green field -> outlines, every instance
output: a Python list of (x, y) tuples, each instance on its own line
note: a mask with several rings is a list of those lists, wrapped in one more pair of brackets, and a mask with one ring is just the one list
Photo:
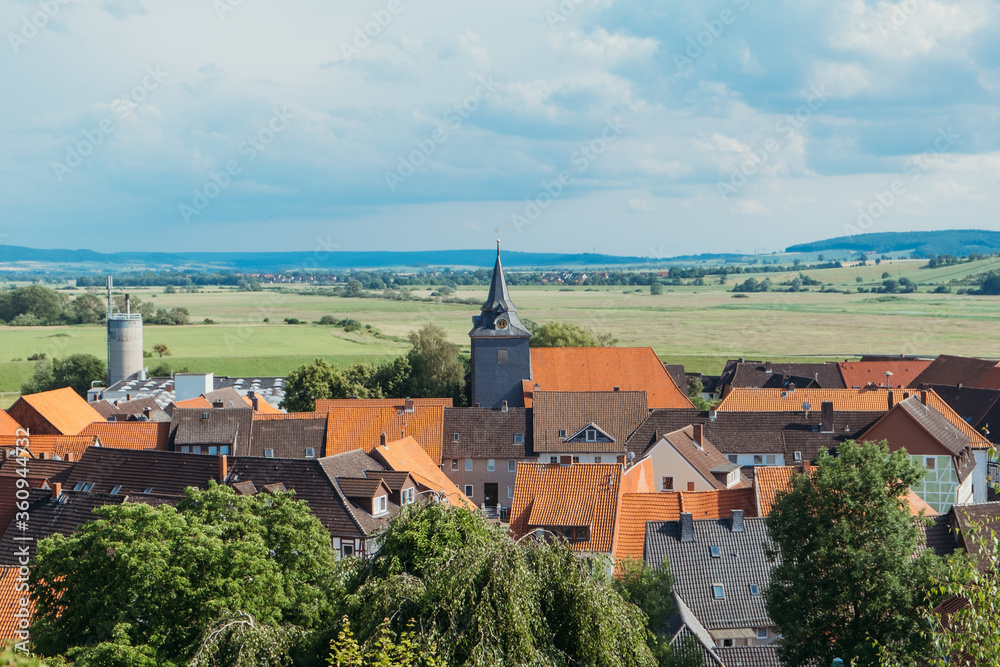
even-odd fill
[[(683, 363), (689, 370), (719, 373), (726, 358), (742, 357), (771, 360), (843, 359), (870, 353), (935, 355), (941, 353), (1000, 358), (1000, 297), (925, 293), (898, 295), (823, 293), (755, 293), (739, 299), (727, 290), (746, 276), (730, 276), (726, 285), (666, 286), (662, 296), (627, 288), (511, 287), (520, 315), (539, 321), (568, 321), (615, 335), (621, 345), (650, 345), (668, 363)], [(452, 340), (468, 349), (467, 333), (478, 308), (468, 305), (330, 297), (267, 290), (255, 293), (215, 287), (198, 293), (165, 294), (158, 288), (132, 290), (133, 294), (160, 307), (186, 306), (194, 323), (211, 317), (215, 325), (145, 326), (145, 349), (162, 342), (173, 352), (164, 361), (196, 371), (212, 371), (221, 375), (282, 375), (319, 355), (340, 364), (383, 360), (407, 351), (406, 334), (430, 322), (444, 328)], [(52, 358), (83, 351), (104, 357), (106, 351), (103, 326), (0, 327), (0, 393), (0, 405), (12, 402), (21, 383), (31, 374), (34, 363), (22, 360), (39, 352)], [(812, 278), (854, 291), (860, 275), (864, 286), (880, 285), (883, 271), (933, 285), (995, 268), (996, 260), (927, 270), (920, 261), (892, 261), (873, 266), (807, 271)], [(331, 326), (284, 324), (285, 317), (315, 322), (324, 315), (356, 319), (377, 329), (382, 335), (347, 333)], [(456, 297), (485, 300), (486, 286), (458, 290)], [(754, 275), (760, 280), (769, 276), (774, 284), (797, 275), (793, 273)], [(431, 289), (418, 288), (414, 295), (430, 295)], [(156, 357), (146, 360), (151, 367), (161, 362)]]

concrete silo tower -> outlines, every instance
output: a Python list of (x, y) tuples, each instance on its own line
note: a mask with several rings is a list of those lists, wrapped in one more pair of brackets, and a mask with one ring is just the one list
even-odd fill
[(109, 386), (143, 372), (143, 330), (141, 314), (131, 314), (130, 297), (125, 295), (125, 312), (114, 312), (114, 304), (112, 298), (112, 279), (110, 275), (107, 280), (108, 302), (107, 326)]

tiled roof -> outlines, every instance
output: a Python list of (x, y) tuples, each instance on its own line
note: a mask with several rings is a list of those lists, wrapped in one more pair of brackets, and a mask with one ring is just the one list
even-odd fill
[(987, 389), (1000, 390), (1000, 364), (999, 364), (988, 371), (977, 384), (977, 387)]
[(964, 357), (948, 355), (940, 355), (928, 365), (928, 367), (913, 380), (910, 386), (918, 388), (924, 385), (950, 385), (977, 386), (996, 365), (996, 362), (970, 357)]
[[(577, 464), (565, 466), (553, 464), (519, 463), (510, 515), (510, 529), (517, 536), (525, 535), (538, 526), (550, 525), (554, 526), (565, 525), (565, 521), (583, 522), (571, 525), (590, 527), (589, 540), (569, 544), (574, 550), (611, 553), (619, 500), (619, 490), (622, 468), (621, 464)], [(561, 522), (547, 524), (543, 521), (557, 521)]]
[(217, 403), (222, 403), (222, 408), (247, 407), (251, 406), (248, 400), (247, 402), (242, 395), (232, 387), (225, 387), (201, 395), (204, 399), (214, 406)]
[[(765, 547), (770, 544), (764, 518), (745, 518), (743, 532), (732, 532), (730, 518), (693, 521), (693, 542), (680, 542), (680, 521), (647, 523), (645, 561), (652, 566), (658, 566), (667, 558), (674, 580), (674, 590), (685, 602), (700, 622), (710, 631), (725, 629), (771, 627), (773, 623), (766, 609), (763, 592), (769, 583), (772, 565), (765, 556)], [(724, 599), (716, 600), (713, 596), (712, 584), (721, 584), (724, 588)], [(720, 546), (720, 557), (712, 558), (709, 546)], [(750, 590), (751, 583), (758, 586), (761, 594), (753, 595)]]
[(0, 436), (13, 436), (17, 435), (17, 431), (21, 428), (17, 422), (4, 411), (0, 408)]
[(776, 499), (778, 491), (786, 491), (790, 489), (792, 476), (796, 471), (794, 467), (788, 466), (763, 466), (755, 469), (754, 484), (759, 516), (765, 517), (769, 515)]
[(626, 467), (622, 475), (621, 488), (621, 494), (632, 493), (645, 493), (657, 491), (654, 475), (654, 471), (652, 459), (648, 456), (646, 456)]
[[(95, 410), (81, 397), (72, 389), (68, 387), (60, 389), (21, 396), (17, 403), (23, 402), (30, 406), (60, 433), (64, 435), (76, 435), (91, 423), (106, 420), (103, 416)], [(11, 408), (12, 412), (16, 410), (17, 404)]]
[(697, 444), (694, 438), (694, 426), (687, 426), (672, 432), (664, 434), (660, 437), (666, 440), (708, 483), (718, 489), (729, 488), (710, 471), (717, 466), (726, 465), (730, 463), (727, 457), (720, 453), (707, 437), (703, 437), (701, 446)]
[(715, 650), (725, 667), (782, 667), (783, 663), (778, 658), (776, 645), (719, 647)]
[(121, 449), (150, 449), (166, 451), (168, 447), (170, 428), (170, 422), (124, 421), (116, 422), (98, 422), (90, 425), (82, 431), (81, 435), (97, 437), (102, 447)]
[(933, 550), (936, 555), (944, 557), (953, 553), (956, 548), (956, 539), (952, 529), (949, 513), (943, 515), (931, 516), (932, 523), (928, 526), (921, 525), (921, 547)]
[(1000, 399), (1000, 391), (992, 389), (987, 389), (968, 387), (958, 387), (947, 385), (929, 385), (927, 388), (932, 390), (965, 421), (973, 426), (978, 425)]
[(252, 429), (253, 410), (245, 407), (202, 409), (175, 409), (172, 414), (171, 429), (171, 444), (175, 450), (184, 445), (236, 445), (232, 454), (241, 456), (248, 452)]
[[(349, 398), (347, 399), (316, 399), (315, 404), (315, 411), (324, 413), (334, 408), (351, 407), (393, 407), (402, 406), (405, 399), (390, 398), (382, 399), (365, 399)], [(451, 408), (453, 404), (453, 398), (414, 398), (410, 399), (415, 406), (425, 407), (430, 406)]]
[[(393, 492), (397, 492), (404, 488), (407, 484), (408, 480), (412, 482), (412, 478), (408, 471), (364, 470), (364, 476), (371, 479), (381, 479), (388, 489)], [(373, 464), (376, 461), (372, 460)]]
[(844, 362), (839, 364), (844, 383), (847, 388), (861, 388), (873, 383), (879, 386), (885, 386), (887, 381), (885, 372), (891, 372), (887, 383), (893, 388), (902, 388), (909, 387), (915, 378), (930, 365), (931, 360), (911, 358), (905, 358), (896, 360), (889, 360)]
[(742, 510), (745, 517), (753, 517), (757, 516), (755, 495), (752, 488), (732, 488), (734, 489), (688, 492), (680, 492), (681, 498), (681, 510), (692, 514), (695, 519), (721, 518), (730, 516), (732, 510)]
[[(257, 403), (257, 407), (255, 410), (255, 415), (284, 415), (286, 413), (270, 404), (262, 397), (258, 397)], [(241, 395), (243, 402), (249, 407), (253, 407), (253, 399), (248, 395)]]
[[(5, 566), (0, 568), (0, 641), (5, 642), (11, 640), (19, 641), (23, 639), (24, 635), (17, 636), (16, 631), (20, 630), (19, 619), (15, 614), (21, 611), (20, 599), (29, 595), (25, 592), (18, 591), (18, 587), (22, 582), (18, 581), (20, 568), (16, 566)], [(29, 621), (34, 613), (34, 603), (29, 599)]]
[[(532, 435), (531, 411), (524, 408), (511, 408), (507, 410), (463, 407), (456, 408), (446, 407), (443, 412), (443, 458), (522, 458), (531, 454)], [(516, 443), (514, 437), (520, 433), (522, 443)]]
[(585, 391), (606, 392), (618, 387), (620, 391), (646, 391), (649, 408), (689, 408), (693, 407), (686, 395), (676, 384), (652, 349), (647, 347), (623, 348), (611, 347), (575, 348), (531, 348), (532, 380), (524, 380), (526, 407), (532, 407), (531, 396), (536, 386), (543, 391)]
[(801, 387), (811, 383), (821, 388), (835, 389), (846, 387), (837, 363), (798, 363), (744, 362), (736, 364), (732, 378), (729, 383), (735, 388), (760, 388), (764, 387), (781, 388), (792, 382)]
[(385, 485), (380, 478), (371, 478), (337, 477), (336, 481), (344, 495), (348, 498), (374, 498), (381, 490), (387, 494), (389, 490)]
[[(624, 452), (627, 440), (632, 433), (648, 416), (647, 395), (642, 391), (546, 391), (535, 390), (533, 406), (533, 446), (535, 452), (588, 451)], [(566, 438), (571, 437), (590, 424), (595, 425), (614, 439), (614, 442), (598, 443), (565, 443)]]
[(934, 517), (940, 514), (923, 500), (917, 493), (910, 489), (906, 499), (911, 515), (916, 516), (922, 514), (928, 517)]
[(67, 481), (66, 488), (71, 489), (81, 482), (94, 485), (92, 489), (94, 493), (109, 493), (116, 487), (120, 487), (119, 494), (131, 496), (145, 494), (147, 489), (151, 489), (150, 494), (162, 496), (183, 496), (186, 487), (206, 488), (210, 480), (219, 481), (220, 457), (145, 450), (127, 450), (91, 447), (87, 450), (75, 466)]
[(129, 416), (140, 415), (144, 414), (147, 409), (153, 412), (158, 412), (162, 410), (160, 406), (154, 399), (148, 397), (129, 401), (123, 400), (112, 403), (107, 400), (99, 400), (90, 402), (89, 405), (107, 419), (115, 418), (124, 422)]
[[(27, 462), (27, 478), (32, 486), (40, 486), (44, 481), (57, 482), (65, 482), (75, 463), (61, 460), (44, 459), (34, 459)], [(15, 458), (6, 458), (0, 464), (0, 478), (22, 478), (22, 467)]]
[(375, 447), (371, 455), (394, 471), (409, 471), (414, 481), (432, 491), (441, 492), (447, 497), (450, 504), (472, 510), (476, 509), (476, 505), (463, 494), (430, 457), (413, 437), (406, 438)]
[[(971, 555), (975, 556), (980, 550), (979, 541), (988, 537), (990, 530), (1000, 532), (1000, 502), (987, 502), (953, 507), (951, 511), (954, 517), (953, 528), (957, 530), (959, 543)], [(986, 531), (986, 536), (980, 534), (974, 538), (969, 534), (973, 524), (978, 524), (981, 529)], [(980, 558), (980, 568), (988, 567), (988, 561)]]
[[(84, 452), (95, 444), (96, 438), (92, 435), (77, 435), (71, 436), (49, 435), (32, 435), (29, 439), (29, 444), (27, 448), (33, 458), (38, 458), (43, 454), (50, 457), (57, 456), (61, 459), (65, 459), (69, 453), (75, 460), (79, 460)], [(18, 439), (11, 436), (0, 436), (0, 447), (9, 453), (14, 450)]]
[(619, 560), (630, 559), (643, 560), (646, 532), (646, 523), (650, 521), (678, 521), (681, 510), (681, 493), (624, 493), (622, 497), (614, 544), (614, 557)]
[(323, 413), (295, 413), (261, 414), (253, 414), (250, 447), (246, 455), (253, 456), (264, 456), (264, 449), (271, 449), (276, 458), (305, 458), (307, 448), (313, 449), (313, 456), (318, 458), (324, 456), (324, 445), (327, 427), (327, 416)]
[(367, 400), (354, 400), (350, 407), (339, 407), (329, 410), (326, 440), (326, 454), (330, 455), (358, 449), (370, 451), (380, 444), (381, 434), (385, 433), (388, 441), (411, 437), (418, 441), (437, 467), (442, 461), (443, 406), (415, 405), (412, 412), (405, 412), (403, 401), (397, 401), (392, 405), (379, 404), (370, 406)]
[[(387, 514), (377, 518), (373, 516), (349, 499), (338, 483), (338, 479), (349, 478), (377, 480), (383, 476), (402, 475), (405, 479), (409, 473), (385, 471), (379, 461), (361, 450), (355, 450), (319, 459), (320, 466), (355, 522), (367, 535), (383, 527), (388, 520), (397, 513), (399, 508), (389, 500)], [(385, 485), (391, 489), (390, 484)]]
[(212, 408), (212, 404), (202, 396), (199, 396), (194, 398), (173, 402), (168, 410), (172, 413), (175, 409), (206, 410)]

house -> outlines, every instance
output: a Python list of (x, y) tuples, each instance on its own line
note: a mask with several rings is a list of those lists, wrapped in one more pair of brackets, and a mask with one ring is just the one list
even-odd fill
[(989, 386), (997, 380), (996, 362), (970, 357), (965, 357), (949, 355), (939, 355), (908, 386), (919, 389), (929, 385), (943, 385), (993, 388), (998, 390), (999, 386)]
[(533, 394), (532, 420), (533, 424), (533, 449), (541, 461), (552, 463), (593, 463), (616, 462), (627, 453), (626, 443), (630, 435), (648, 417), (647, 396), (645, 391), (538, 391)]
[(146, 449), (162, 451), (168, 451), (171, 426), (170, 422), (124, 421), (110, 421), (106, 422), (95, 422), (81, 431), (81, 436), (92, 436), (97, 439), (96, 446), (119, 449)]
[(365, 407), (397, 407), (401, 401), (410, 400), (415, 407), (442, 407), (449, 408), (453, 406), (453, 398), (423, 398), (401, 399), (390, 398), (380, 399), (360, 399), (355, 397), (344, 399), (316, 399), (315, 404), (315, 413), (325, 413), (334, 408)]
[(442, 502), (446, 500), (452, 505), (470, 510), (476, 510), (476, 504), (471, 500), (447, 477), (438, 464), (433, 461), (422, 446), (412, 437), (406, 437), (401, 440), (390, 442), (383, 441), (370, 452), (372, 457), (389, 470), (408, 472), (418, 486), (420, 493), (427, 492)]
[(783, 389), (792, 386), (800, 388), (823, 388), (830, 389), (845, 388), (845, 383), (838, 366), (835, 362), (812, 363), (800, 363), (748, 361), (740, 359), (727, 362), (720, 380), (723, 398), (734, 388), (771, 388)]
[(325, 444), (327, 456), (359, 449), (369, 452), (380, 444), (383, 433), (389, 441), (399, 440), (411, 437), (422, 446), (436, 466), (441, 466), (444, 410), (444, 404), (418, 403), (412, 399), (382, 400), (356, 399), (330, 408), (327, 412), (327, 428)]
[(53, 483), (65, 483), (73, 464), (67, 461), (46, 459), (29, 461), (25, 466), (18, 459), (6, 457), (0, 463), (0, 534), (7, 530), (18, 511), (16, 494), (19, 487), (19, 479), (27, 483), (27, 488), (50, 488)]
[(899, 388), (910, 387), (915, 379), (931, 364), (931, 360), (912, 357), (865, 357), (858, 361), (850, 362), (846, 360), (838, 365), (846, 388), (858, 389), (873, 385), (878, 387)]
[(27, 453), (29, 459), (53, 459), (69, 461), (78, 461), (84, 452), (98, 443), (97, 437), (93, 435), (62, 436), (58, 435), (32, 435), (27, 438), (28, 442), (25, 446), (24, 439), (11, 436), (0, 436), (0, 448), (9, 457), (14, 457), (23, 451)]
[(532, 378), (522, 382), (526, 407), (532, 407), (534, 391), (567, 392), (581, 391), (590, 392), (646, 392), (648, 408), (664, 408), (680, 409), (693, 407), (684, 390), (680, 389), (651, 347), (598, 347), (578, 348), (555, 347), (531, 349)]
[(746, 518), (742, 510), (733, 510), (729, 516), (721, 519), (695, 519), (691, 513), (682, 513), (677, 521), (647, 523), (645, 563), (653, 567), (669, 567), (673, 578), (675, 595), (690, 611), (718, 647), (770, 645), (777, 639), (773, 623), (766, 609), (764, 591), (769, 584), (772, 565), (767, 558), (766, 549), (772, 547), (763, 518)]
[(127, 496), (133, 499), (140, 496), (183, 498), (187, 487), (206, 489), (210, 481), (222, 482), (225, 478), (226, 457), (208, 456), (166, 451), (117, 449), (92, 447), (86, 450), (72, 469), (66, 481), (66, 490), (80, 493), (107, 494), (113, 496)]
[(0, 436), (15, 436), (20, 435), (19, 431), (21, 427), (8, 413), (1, 409), (0, 410)]
[(245, 455), (254, 457), (275, 458), (321, 458), (325, 456), (325, 441), (327, 429), (327, 413), (258, 413), (253, 413), (249, 447)]
[(249, 450), (253, 419), (253, 412), (250, 407), (238, 407), (194, 408), (175, 408), (172, 413), (170, 436), (170, 449), (175, 452), (184, 453), (218, 455), (245, 455)]
[(659, 440), (646, 451), (645, 455), (651, 462), (654, 478), (659, 481), (658, 491), (684, 490), (689, 491), (704, 491), (742, 486), (741, 466), (720, 453), (705, 436), (703, 424), (695, 424), (659, 436)]
[(969, 436), (950, 421), (939, 411), (928, 405), (928, 392), (922, 390), (919, 396), (911, 396), (896, 405), (865, 432), (861, 440), (875, 442), (886, 440), (891, 451), (905, 449), (911, 458), (927, 468), (927, 474), (913, 490), (939, 513), (946, 513), (952, 506), (972, 503), (974, 498), (974, 486), (977, 482), (985, 488), (985, 472), (977, 479), (972, 474), (977, 465)]
[(33, 435), (77, 435), (90, 423), (105, 421), (104, 417), (92, 407), (70, 387), (21, 396), (8, 411), (9, 416)]
[(533, 459), (531, 411), (521, 407), (511, 407), (498, 409), (445, 407), (444, 412), (443, 469), (448, 478), (474, 502), (487, 508), (509, 508), (513, 499), (517, 465)]

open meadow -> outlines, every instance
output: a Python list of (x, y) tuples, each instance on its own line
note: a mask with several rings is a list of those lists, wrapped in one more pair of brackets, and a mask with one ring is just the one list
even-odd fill
[[(740, 299), (729, 290), (748, 275), (730, 275), (725, 286), (707, 277), (705, 286), (665, 286), (663, 295), (651, 296), (648, 288), (564, 286), (512, 287), (510, 291), (522, 318), (575, 323), (619, 338), (619, 345), (650, 345), (668, 363), (682, 363), (690, 370), (718, 374), (726, 358), (784, 359), (844, 359), (870, 353), (935, 355), (941, 353), (1000, 358), (1000, 297), (928, 293), (926, 286), (918, 293), (893, 295), (852, 292), (858, 287), (878, 286), (885, 271), (895, 278), (906, 276), (921, 283), (942, 283), (993, 268), (995, 260), (929, 270), (919, 268), (925, 262), (907, 261), (807, 272), (811, 277), (852, 293), (784, 292), (751, 293)], [(262, 292), (239, 292), (231, 288), (207, 288), (201, 292), (164, 294), (162, 287), (130, 290), (133, 295), (165, 308), (187, 306), (194, 324), (183, 326), (145, 325), (145, 350), (161, 343), (171, 349), (171, 357), (146, 359), (150, 368), (162, 363), (225, 375), (281, 375), (319, 356), (340, 364), (384, 360), (407, 352), (407, 333), (429, 323), (444, 327), (450, 338), (468, 352), (468, 334), (476, 305), (310, 295), (269, 286)], [(41, 352), (51, 359), (83, 351), (104, 358), (106, 351), (103, 325), (51, 327), (0, 327), (0, 404), (9, 404), (35, 365), (26, 359)], [(323, 315), (355, 319), (378, 330), (349, 333), (340, 328), (315, 324)], [(485, 300), (487, 287), (460, 288), (455, 298)], [(759, 281), (768, 276), (775, 285), (798, 274), (753, 274)], [(428, 297), (433, 288), (415, 288), (413, 296)], [(308, 324), (286, 324), (285, 318), (296, 318)]]

